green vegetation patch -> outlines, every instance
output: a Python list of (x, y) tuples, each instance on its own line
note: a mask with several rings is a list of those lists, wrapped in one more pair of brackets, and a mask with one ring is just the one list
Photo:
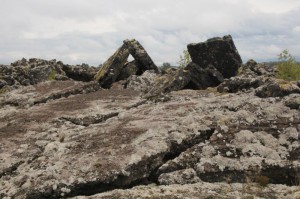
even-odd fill
[(300, 80), (300, 64), (296, 62), (295, 58), (290, 54), (288, 50), (284, 50), (283, 52), (278, 55), (280, 63), (276, 65), (277, 70), (276, 77), (280, 79), (283, 79), (289, 81), (295, 81)]
[(180, 55), (178, 63), (179, 67), (179, 68), (183, 68), (187, 66), (191, 61), (191, 58), (189, 53), (187, 49), (184, 49), (181, 55)]
[(54, 80), (57, 73), (56, 70), (52, 69), (51, 70), (51, 71), (48, 77), (48, 79), (49, 81)]

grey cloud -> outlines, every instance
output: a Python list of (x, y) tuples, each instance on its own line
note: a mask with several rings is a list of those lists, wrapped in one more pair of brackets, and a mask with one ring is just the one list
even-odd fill
[[(141, 42), (158, 65), (165, 61), (175, 64), (178, 60), (179, 55), (188, 43), (203, 41), (210, 37), (232, 34), (239, 51), (244, 61), (250, 58), (259, 60), (276, 59), (276, 54), (287, 47), (296, 57), (300, 52), (299, 26), (300, 14), (299, 4), (292, 0), (287, 0), (287, 6), (296, 6), (288, 12), (274, 13), (265, 4), (257, 10), (258, 1), (242, 0), (216, 0), (212, 1), (198, 0), (166, 0), (162, 1), (154, 0), (71, 0), (42, 0), (24, 0), (20, 1), (10, 0), (4, 0), (0, 9), (0, 63), (8, 63), (23, 57), (39, 57), (49, 59), (56, 58), (70, 64), (83, 63), (97, 65), (106, 60), (122, 43), (123, 39), (130, 38), (136, 38)], [(272, 7), (275, 3), (265, 0)], [(250, 2), (256, 2), (254, 7)]]

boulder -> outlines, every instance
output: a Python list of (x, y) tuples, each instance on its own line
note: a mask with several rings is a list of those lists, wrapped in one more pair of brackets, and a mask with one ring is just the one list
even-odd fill
[(183, 89), (191, 80), (190, 74), (189, 71), (183, 69), (180, 69), (176, 70), (170, 70), (169, 73), (166, 74), (159, 77), (152, 88), (149, 93), (151, 95), (155, 95), (164, 93), (168, 93), (172, 91), (175, 91)]
[(129, 78), (128, 81), (126, 88), (132, 89), (134, 90), (143, 92), (144, 93), (146, 97), (150, 97), (163, 94), (164, 93), (168, 93), (172, 91), (176, 91), (182, 89), (191, 81), (190, 74), (187, 70), (181, 69), (177, 69), (179, 70), (169, 70), (167, 74), (160, 74), (154, 73), (156, 72), (152, 70), (144, 72), (143, 75), (139, 76), (135, 76), (135, 75)]
[(262, 63), (258, 63), (252, 59), (249, 59), (246, 64), (241, 67), (240, 67), (238, 75), (241, 76), (253, 77), (260, 76), (271, 77), (275, 77), (275, 69), (276, 67), (272, 64)]
[(210, 65), (206, 68), (201, 68), (200, 66), (193, 62), (190, 62), (185, 69), (188, 70), (191, 78), (191, 80), (187, 86), (186, 88), (193, 89), (205, 89), (209, 87), (213, 87), (217, 86), (224, 81), (222, 74), (212, 65)]
[(300, 110), (300, 94), (291, 94), (291, 95), (287, 97), (284, 101), (284, 104), (291, 109), (294, 109), (298, 110), (296, 109)]
[(143, 47), (137, 40), (133, 39), (132, 40), (126, 39), (128, 40), (124, 40), (124, 44), (128, 50), (129, 52), (137, 62), (139, 66), (141, 71), (143, 72), (147, 70), (154, 70), (157, 74), (159, 70), (158, 70), (157, 66), (154, 63), (151, 58)]
[(188, 44), (187, 48), (193, 62), (197, 64), (203, 68), (207, 68), (210, 64), (211, 65), (215, 66), (218, 71), (222, 74), (224, 78), (229, 78), (233, 76), (237, 75), (239, 67), (243, 64), (240, 56), (230, 35), (229, 35), (222, 38), (218, 37), (210, 39), (205, 42)]
[(95, 80), (99, 82), (100, 86), (104, 88), (110, 88), (112, 84), (116, 81), (121, 72), (123, 68), (123, 67), (127, 61), (129, 54), (129, 52), (126, 45), (124, 44), (104, 63), (98, 72), (95, 76)]
[(125, 88), (141, 92), (142, 93), (148, 93), (153, 87), (159, 75), (152, 70), (147, 70), (149, 71), (145, 71), (141, 76), (133, 75), (129, 78), (128, 79)]
[(263, 85), (265, 81), (265, 79), (264, 78), (256, 77), (258, 78), (239, 76), (235, 76), (237, 77), (231, 77), (230, 79), (226, 79), (223, 83), (218, 86), (217, 89), (220, 92), (224, 92), (235, 93), (239, 91), (244, 91), (252, 89), (255, 89)]
[(260, 87), (256, 89), (255, 94), (259, 97), (265, 98), (270, 97), (282, 97), (295, 93), (300, 93), (300, 89), (295, 82), (290, 82), (279, 79), (270, 79), (267, 83)]

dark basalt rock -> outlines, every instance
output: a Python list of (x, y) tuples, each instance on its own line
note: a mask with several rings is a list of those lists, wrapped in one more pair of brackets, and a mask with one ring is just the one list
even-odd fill
[(27, 60), (24, 58), (15, 62), (10, 65), (0, 65), (0, 75), (1, 85), (16, 86), (22, 85), (25, 86), (32, 85), (49, 80), (65, 80), (69, 78), (65, 76), (65, 72), (61, 69), (62, 63), (55, 60), (51, 60), (49, 61), (41, 59), (33, 58)]
[(189, 44), (187, 48), (193, 62), (197, 64), (203, 68), (207, 68), (210, 64), (211, 65), (215, 66), (218, 71), (225, 77), (223, 78), (229, 78), (233, 76), (237, 75), (238, 69), (242, 64), (242, 61), (240, 56), (230, 35), (220, 38), (218, 37), (210, 39), (205, 42)]
[(120, 74), (117, 79), (117, 81), (121, 80), (125, 80), (131, 76), (134, 75), (141, 75), (142, 71), (140, 69), (137, 61), (136, 60), (132, 60), (134, 61), (128, 62), (124, 65), (122, 70)]
[(206, 68), (201, 68), (200, 66), (193, 62), (192, 62), (187, 65), (186, 69), (187, 71), (188, 69), (191, 80), (187, 86), (184, 88), (193, 89), (205, 89), (209, 87), (213, 87), (217, 86), (224, 81), (222, 74), (212, 65), (210, 65)]

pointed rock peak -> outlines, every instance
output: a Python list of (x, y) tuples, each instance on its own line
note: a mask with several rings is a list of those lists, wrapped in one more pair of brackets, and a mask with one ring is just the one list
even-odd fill
[(132, 56), (139, 64), (141, 68), (141, 70), (145, 71), (148, 70), (153, 70), (158, 73), (158, 68), (154, 63), (151, 58), (148, 54), (146, 50), (144, 48), (137, 40), (133, 39), (127, 39), (123, 41), (124, 44), (127, 48)]

